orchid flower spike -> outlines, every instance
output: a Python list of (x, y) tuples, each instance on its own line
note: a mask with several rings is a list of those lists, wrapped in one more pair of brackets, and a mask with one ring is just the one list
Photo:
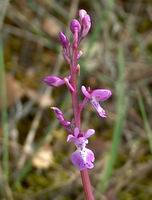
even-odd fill
[(92, 91), (88, 89), (88, 91), (85, 86), (82, 86), (81, 88), (82, 90), (83, 95), (84, 93), (85, 98), (89, 100), (100, 116), (104, 118), (105, 116), (106, 118), (106, 113), (104, 109), (100, 106), (99, 101), (104, 101), (108, 99), (112, 94), (110, 90), (106, 89), (96, 89)]
[[(85, 131), (80, 130), (81, 122), (81, 112), (84, 107), (89, 100), (90, 102), (97, 112), (101, 117), (106, 117), (106, 113), (104, 109), (100, 106), (99, 102), (107, 100), (112, 94), (110, 90), (106, 89), (98, 89), (92, 90), (82, 85), (82, 92), (84, 96), (84, 100), (81, 102), (79, 101), (77, 89), (77, 80), (80, 70), (80, 66), (78, 62), (82, 54), (82, 50), (79, 50), (79, 46), (81, 41), (88, 33), (91, 27), (91, 20), (89, 14), (85, 10), (81, 9), (79, 12), (79, 20), (73, 19), (70, 24), (70, 29), (72, 33), (72, 40), (70, 41), (66, 35), (62, 32), (59, 33), (59, 39), (63, 49), (63, 54), (65, 61), (69, 64), (70, 68), (70, 75), (67, 77), (63, 77), (51, 75), (52, 76), (46, 76), (43, 80), (46, 84), (50, 86), (57, 87), (61, 86), (65, 84), (70, 92), (72, 97), (72, 101), (73, 109), (74, 119), (70, 121), (66, 120), (61, 110), (56, 107), (52, 107), (56, 117), (61, 125), (65, 128), (68, 133), (67, 142), (72, 142), (76, 147), (76, 149), (71, 156), (71, 160), (74, 165), (80, 170), (88, 169), (92, 169), (94, 166), (94, 161), (95, 159), (94, 154), (91, 150), (86, 147), (88, 143), (88, 138), (95, 134), (95, 129), (89, 129)], [(84, 185), (88, 186), (87, 180), (84, 175)], [(92, 196), (90, 192), (90, 197)], [(93, 198), (88, 198), (91, 199)]]

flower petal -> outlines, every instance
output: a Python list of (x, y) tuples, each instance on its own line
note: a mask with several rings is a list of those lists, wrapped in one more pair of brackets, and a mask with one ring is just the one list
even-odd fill
[(86, 98), (87, 97), (89, 100), (91, 97), (91, 96), (87, 90), (85, 86), (82, 86), (81, 88), (82, 92)]
[(93, 129), (88, 129), (84, 136), (85, 138), (89, 138), (91, 136), (95, 133), (95, 130)]
[(95, 98), (93, 98), (92, 100), (91, 98), (91, 103), (101, 117), (105, 118), (106, 117), (106, 113), (104, 109), (103, 109)]
[(95, 97), (97, 101), (104, 101), (108, 99), (112, 94), (112, 92), (110, 90), (106, 89), (97, 89), (93, 91), (91, 95), (93, 96), (91, 97)]
[(67, 142), (75, 142), (76, 138), (71, 134), (70, 133), (67, 137)]

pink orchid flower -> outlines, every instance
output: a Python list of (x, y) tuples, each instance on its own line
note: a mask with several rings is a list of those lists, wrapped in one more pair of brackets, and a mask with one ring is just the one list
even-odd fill
[(86, 169), (86, 168), (91, 169), (95, 166), (94, 165), (93, 163), (95, 159), (94, 154), (90, 149), (86, 148), (86, 144), (88, 143), (88, 138), (94, 134), (95, 132), (95, 130), (93, 129), (89, 129), (84, 133), (79, 130), (80, 129), (76, 127), (74, 130), (74, 134), (73, 135), (71, 134), (68, 135), (67, 140), (68, 142), (72, 142), (76, 145), (77, 149), (71, 156), (71, 160), (74, 165), (80, 170)]
[(82, 92), (87, 100), (89, 100), (98, 113), (99, 115), (100, 116), (104, 118), (105, 116), (106, 118), (106, 113), (104, 109), (100, 106), (99, 101), (104, 101), (108, 99), (112, 94), (112, 92), (110, 90), (106, 89), (98, 89), (92, 90), (88, 89), (88, 91), (85, 86), (83, 86), (81, 87), (82, 91)]

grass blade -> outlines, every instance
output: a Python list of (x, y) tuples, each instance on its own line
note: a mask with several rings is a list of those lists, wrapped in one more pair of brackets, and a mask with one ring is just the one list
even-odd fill
[[(2, 110), (1, 114), (1, 118), (3, 137), (3, 156), (2, 160), (3, 164), (3, 170), (6, 181), (8, 181), (9, 171), (9, 155), (8, 144), (9, 136), (8, 123), (7, 106), (6, 86), (5, 75), (4, 58), (3, 52), (3, 48), (2, 37), (0, 33), (0, 97)], [(0, 16), (0, 31), (1, 31), (4, 19), (9, 2), (9, 0), (3, 0), (5, 1), (0, 1), (0, 11), (1, 9)]]
[(125, 119), (126, 110), (127, 104), (126, 105), (125, 90), (124, 74), (125, 74), (124, 68), (125, 66), (124, 61), (124, 57), (122, 48), (120, 46), (118, 53), (118, 66), (119, 76), (118, 80), (116, 84), (116, 91), (117, 101), (116, 105), (117, 109), (117, 115), (115, 124), (114, 128), (114, 132), (112, 142), (111, 150), (109, 154), (108, 155), (107, 163), (105, 165), (98, 188), (99, 190), (104, 192), (105, 191), (107, 187), (115, 165), (117, 157), (119, 144), (120, 144), (121, 136)]
[(1, 116), (2, 123), (3, 139), (3, 170), (6, 180), (8, 180), (9, 172), (9, 152), (8, 147), (9, 135), (8, 122), (7, 105), (6, 87), (5, 74), (4, 63), (3, 48), (2, 41), (0, 38), (0, 96), (2, 109)]
[(148, 122), (148, 120), (145, 109), (144, 105), (143, 100), (140, 93), (139, 92), (137, 98), (138, 96), (138, 102), (140, 110), (143, 120), (145, 129), (147, 133), (149, 143), (151, 154), (152, 152), (152, 131), (150, 126)]

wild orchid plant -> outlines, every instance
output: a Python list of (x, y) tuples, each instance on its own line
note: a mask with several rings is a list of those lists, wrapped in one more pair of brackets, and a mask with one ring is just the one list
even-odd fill
[(86, 131), (81, 130), (81, 115), (84, 108), (87, 103), (90, 102), (99, 115), (101, 117), (105, 118), (106, 114), (105, 110), (100, 106), (99, 101), (104, 101), (108, 99), (112, 94), (110, 90), (106, 89), (97, 89), (93, 90), (88, 87), (82, 86), (81, 88), (83, 96), (84, 96), (83, 101), (80, 101), (78, 97), (77, 79), (80, 71), (80, 66), (78, 62), (82, 54), (82, 51), (78, 50), (79, 45), (82, 40), (88, 33), (91, 27), (91, 21), (90, 17), (85, 10), (81, 9), (79, 12), (79, 20), (73, 19), (70, 24), (70, 29), (72, 33), (73, 39), (71, 43), (63, 32), (59, 32), (59, 39), (61, 44), (63, 48), (63, 54), (65, 61), (69, 64), (70, 68), (70, 72), (68, 76), (63, 78), (59, 76), (48, 76), (43, 79), (45, 83), (50, 86), (57, 87), (61, 86), (65, 84), (67, 87), (71, 95), (74, 118), (74, 120), (68, 121), (64, 118), (62, 111), (56, 107), (52, 107), (57, 119), (60, 123), (66, 130), (68, 134), (67, 138), (67, 142), (72, 142), (76, 146), (76, 150), (71, 156), (71, 160), (74, 166), (80, 170), (83, 185), (85, 194), (87, 200), (93, 200), (94, 198), (92, 191), (89, 177), (88, 173), (88, 169), (92, 169), (94, 166), (94, 161), (95, 159), (93, 151), (85, 147), (88, 143), (88, 138), (95, 133), (95, 129), (89, 129)]

